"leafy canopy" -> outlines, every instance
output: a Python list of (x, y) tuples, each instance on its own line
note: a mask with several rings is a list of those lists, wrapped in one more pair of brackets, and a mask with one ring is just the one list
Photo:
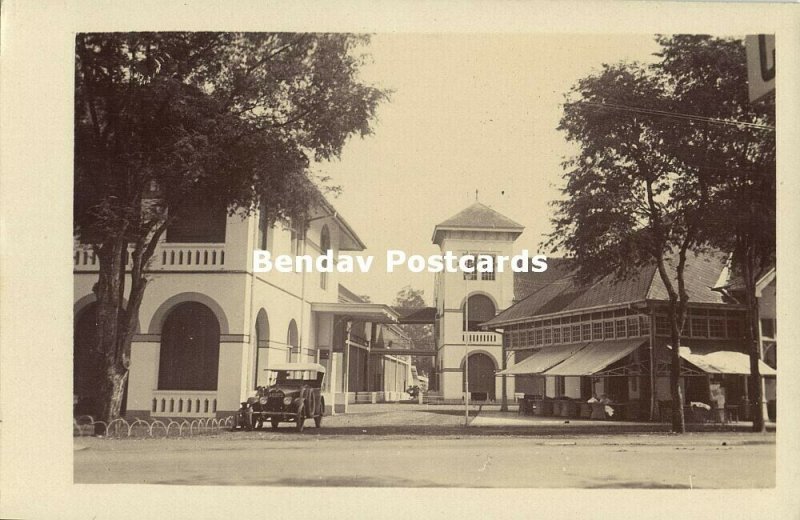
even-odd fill
[(355, 52), (369, 41), (366, 36), (341, 34), (236, 33), (178, 32), (170, 33), (108, 33), (78, 34), (76, 41), (75, 216), (76, 232), (81, 236), (107, 236), (123, 232), (132, 237), (147, 233), (166, 218), (166, 207), (178, 207), (189, 198), (251, 211), (260, 204), (269, 209), (271, 220), (303, 214), (317, 193), (307, 174), (308, 161), (335, 158), (351, 135), (368, 135), (379, 102), (387, 98), (387, 92), (360, 82), (358, 72), (365, 59)]

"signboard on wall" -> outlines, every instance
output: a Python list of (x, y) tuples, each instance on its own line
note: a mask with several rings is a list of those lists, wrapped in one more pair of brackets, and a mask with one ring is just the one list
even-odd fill
[(746, 46), (749, 98), (751, 102), (755, 101), (775, 91), (775, 35), (761, 35), (748, 35), (745, 42)]

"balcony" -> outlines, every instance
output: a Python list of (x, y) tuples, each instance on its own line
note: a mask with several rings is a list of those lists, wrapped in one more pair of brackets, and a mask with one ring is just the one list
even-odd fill
[[(193, 244), (165, 243), (159, 245), (150, 262), (149, 270), (190, 271), (220, 271), (225, 269), (226, 256), (224, 244)], [(99, 259), (91, 247), (83, 245), (76, 245), (74, 251), (73, 265), (74, 271), (83, 272), (99, 271)], [(129, 256), (126, 265), (129, 269), (131, 260)]]
[(471, 345), (502, 345), (502, 335), (498, 333), (478, 331), (466, 331), (462, 333), (462, 342)]

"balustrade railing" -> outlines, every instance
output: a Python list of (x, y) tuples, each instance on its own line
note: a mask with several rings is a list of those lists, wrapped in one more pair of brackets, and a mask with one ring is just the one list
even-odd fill
[(211, 417), (215, 416), (217, 409), (217, 391), (164, 391), (154, 391), (151, 403), (151, 415), (154, 417)]
[[(221, 270), (225, 268), (226, 257), (224, 244), (160, 244), (156, 250), (147, 269), (154, 270), (183, 270), (187, 271), (198, 270)], [(75, 271), (97, 271), (99, 267), (99, 259), (90, 246), (78, 245), (74, 249), (73, 263)], [(131, 265), (130, 251), (126, 263), (127, 268)]]
[(467, 344), (474, 345), (499, 345), (502, 341), (502, 337), (499, 333), (476, 331), (466, 331), (462, 333), (462, 341)]

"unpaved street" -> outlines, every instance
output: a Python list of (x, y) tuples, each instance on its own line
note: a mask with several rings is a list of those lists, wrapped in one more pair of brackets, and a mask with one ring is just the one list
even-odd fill
[(458, 424), (464, 419), (452, 412), (396, 409), (371, 413), (357, 413), (327, 418), (322, 429), (309, 428), (300, 436), (287, 426), (278, 431), (226, 432), (219, 435), (179, 439), (142, 439), (110, 440), (91, 438), (75, 438), (75, 483), (123, 483), (229, 485), (417, 487), (456, 486), (473, 487), (678, 488), (762, 488), (775, 486), (775, 434), (759, 435), (732, 431), (692, 433), (681, 436), (637, 430), (635, 425), (600, 424), (593, 422), (524, 421), (511, 414), (485, 414), (473, 419), (468, 431)]

